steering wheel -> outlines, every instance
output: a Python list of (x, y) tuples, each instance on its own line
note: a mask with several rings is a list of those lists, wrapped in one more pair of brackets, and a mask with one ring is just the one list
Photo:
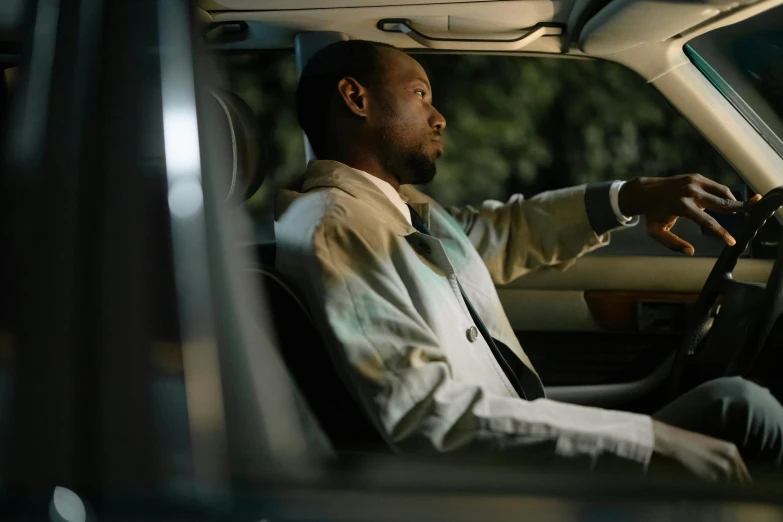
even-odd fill
[[(746, 218), (733, 246), (727, 246), (723, 249), (707, 279), (690, 316), (683, 339), (673, 362), (669, 391), (673, 394), (676, 390), (687, 362), (707, 345), (722, 347), (721, 352), (730, 355), (723, 371), (724, 375), (744, 374), (751, 369), (756, 358), (764, 346), (778, 318), (783, 311), (783, 241), (780, 242), (775, 262), (766, 285), (735, 280), (732, 273), (742, 253), (764, 224), (783, 204), (783, 185), (770, 191), (756, 203)], [(719, 304), (717, 315), (712, 314)]]

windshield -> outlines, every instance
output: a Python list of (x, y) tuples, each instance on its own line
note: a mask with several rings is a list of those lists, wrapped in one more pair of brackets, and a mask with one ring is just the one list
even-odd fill
[(712, 31), (694, 39), (685, 47), (686, 52), (693, 62), (743, 115), (782, 157), (783, 155), (783, 69), (783, 5), (738, 23)]

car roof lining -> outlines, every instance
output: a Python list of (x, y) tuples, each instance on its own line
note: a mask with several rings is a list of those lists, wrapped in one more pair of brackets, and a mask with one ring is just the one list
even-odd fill
[[(428, 50), (404, 34), (380, 31), (377, 27), (378, 20), (394, 17), (408, 18), (421, 29), (431, 34), (444, 34), (458, 37), (467, 34), (477, 37), (501, 38), (516, 34), (542, 22), (568, 23), (565, 35), (541, 37), (519, 51), (504, 51), (514, 55), (535, 55), (539, 54), (602, 57), (628, 66), (650, 82), (688, 62), (681, 49), (689, 39), (717, 27), (736, 22), (780, 4), (783, 0), (761, 0), (751, 4), (746, 1), (720, 0), (691, 0), (674, 4), (700, 4), (714, 11), (719, 4), (720, 14), (686, 29), (678, 27), (679, 33), (660, 41), (642, 42), (617, 52), (603, 48), (583, 50), (579, 48), (581, 29), (609, 6), (636, 1), (631, 0), (524, 0), (449, 2), (438, 0), (423, 4), (408, 0), (406, 5), (388, 0), (396, 5), (356, 7), (359, 3), (379, 3), (368, 0), (327, 0), (316, 2), (301, 0), (221, 0), (222, 4), (253, 6), (261, 9), (243, 11), (221, 10), (210, 10), (214, 21), (246, 21), (250, 29), (248, 40), (212, 46), (217, 51), (245, 51), (291, 49), (297, 33), (315, 31), (332, 31), (345, 33), (349, 38), (379, 41), (413, 52)], [(656, 9), (666, 8), (667, 2), (663, 0), (643, 0), (647, 4), (656, 4)], [(201, 6), (206, 9), (215, 4), (214, 0), (202, 0)], [(301, 9), (282, 9), (283, 6), (297, 6)], [(300, 8), (307, 5), (318, 5), (318, 8)], [(657, 37), (661, 35), (661, 29), (656, 27)], [(352, 2), (353, 7), (340, 7)], [(460, 53), (472, 53), (461, 49)]]
[[(508, 0), (503, 1), (353, 8), (327, 8), (308, 10), (225, 11), (212, 13), (215, 21), (243, 20), (248, 22), (253, 43), (249, 42), (232, 46), (231, 50), (242, 48), (291, 48), (295, 35), (301, 32), (318, 31), (330, 31), (346, 33), (351, 39), (364, 39), (383, 42), (405, 49), (424, 49), (424, 46), (402, 33), (378, 30), (377, 24), (380, 19), (395, 18), (409, 19), (418, 30), (429, 35), (456, 38), (468, 36), (478, 38), (509, 39), (520, 36), (538, 24), (552, 22), (566, 23), (572, 0)], [(524, 47), (527, 52), (561, 53), (562, 40), (561, 36), (545, 36)]]

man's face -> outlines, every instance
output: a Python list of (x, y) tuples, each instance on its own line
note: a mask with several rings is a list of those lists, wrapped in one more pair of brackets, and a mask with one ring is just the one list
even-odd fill
[(446, 124), (444, 117), (433, 107), (431, 88), (428, 78), (420, 64), (405, 53), (391, 49), (380, 48), (383, 69), (377, 84), (372, 86), (370, 94), (372, 110), (368, 121), (378, 141), (377, 148), (385, 168), (396, 176), (401, 184), (425, 184), (433, 179), (436, 172), (435, 161), (443, 153), (443, 142), (441, 133)]

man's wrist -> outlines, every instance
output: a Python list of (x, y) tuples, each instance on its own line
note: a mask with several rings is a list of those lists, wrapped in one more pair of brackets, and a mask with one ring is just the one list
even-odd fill
[(625, 216), (634, 216), (644, 214), (643, 201), (641, 194), (644, 178), (636, 178), (623, 184), (620, 188), (618, 195), (618, 201), (620, 212)]

